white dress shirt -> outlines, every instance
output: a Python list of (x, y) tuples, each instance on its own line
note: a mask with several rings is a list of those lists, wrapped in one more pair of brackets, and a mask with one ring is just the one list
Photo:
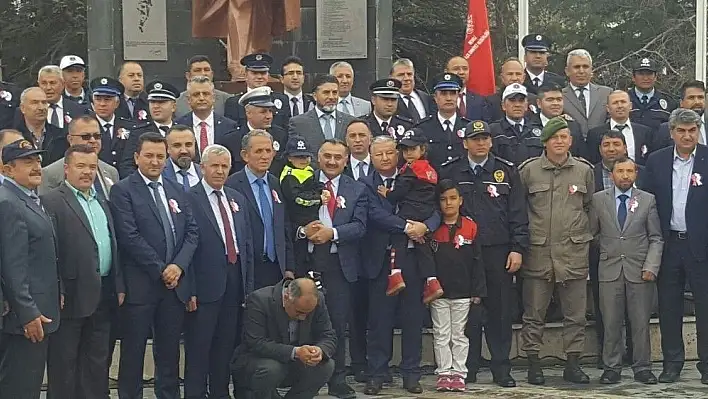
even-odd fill
[[(107, 132), (105, 133), (109, 134), (109, 138), (113, 138), (114, 134), (115, 124), (115, 115), (114, 113), (109, 121), (106, 121), (101, 118), (97, 115), (96, 116), (100, 124), (100, 126), (101, 130)], [(112, 126), (106, 131), (105, 125), (109, 123)]]
[(371, 164), (371, 159), (370, 154), (367, 154), (366, 158), (362, 160), (357, 160), (354, 156), (350, 155), (350, 163), (353, 176), (355, 180), (359, 180), (361, 176), (359, 176), (359, 164), (364, 163), (363, 168), (367, 176), (370, 172)]
[[(628, 157), (633, 160), (635, 160), (636, 149), (634, 136), (632, 127), (629, 119), (624, 123), (625, 127), (622, 131), (623, 136), (624, 134), (627, 149)], [(610, 129), (616, 129), (616, 127), (619, 123), (611, 119), (610, 120)]]
[[(224, 226), (218, 202), (220, 198), (214, 193), (218, 191), (221, 192), (221, 201), (226, 211), (230, 226), (232, 231), (232, 235), (237, 255), (239, 252), (233, 216), (233, 211), (228, 201), (225, 193), (223, 189), (217, 190), (212, 187), (204, 180), (201, 181), (204, 188), (219, 228), (219, 232), (224, 243), (225, 255), (227, 252), (226, 237), (224, 233)], [(243, 206), (243, 204), (238, 204), (239, 206)]]
[[(330, 216), (328, 208), (326, 204), (322, 204), (319, 209), (319, 219), (325, 227), (333, 228), (333, 241), (330, 247), (330, 253), (337, 253), (337, 246), (335, 242), (338, 240), (338, 230), (333, 226), (333, 222)], [(335, 177), (335, 178), (331, 180), (332, 188), (334, 195), (330, 200), (336, 202), (341, 174)], [(319, 173), (319, 181), (325, 184), (330, 180), (321, 170)], [(308, 242), (308, 252), (312, 253), (314, 249), (314, 245), (312, 242)]]
[[(174, 236), (175, 232), (174, 223), (172, 216), (171, 208), (169, 205), (164, 187), (164, 183), (161, 174), (156, 181), (160, 184), (158, 190), (160, 194), (160, 199), (166, 211), (171, 227)], [(155, 197), (154, 192), (150, 185), (153, 181), (148, 178), (138, 169), (140, 175), (144, 181), (153, 199), (156, 200)]]
[(214, 130), (214, 115), (213, 110), (206, 119), (202, 120), (193, 113), (192, 112), (193, 120), (193, 127), (195, 135), (196, 141), (199, 151), (199, 153), (203, 152), (204, 148), (201, 148), (201, 123), (205, 121), (206, 125), (208, 146), (214, 144), (214, 139), (215, 135)]
[(56, 112), (58, 117), (58, 127), (64, 128), (65, 123), (64, 119), (63, 102), (63, 96), (60, 96), (56, 104), (56, 110), (50, 106), (47, 113), (47, 122), (51, 123), (54, 112)]
[(287, 95), (289, 101), (288, 105), (292, 112), (293, 103), (292, 100), (293, 98), (297, 98), (296, 106), (298, 109), (298, 115), (305, 113), (304, 106), (303, 94), (301, 91), (299, 94), (295, 95), (290, 94), (286, 90), (285, 94)]
[[(420, 97), (414, 89), (408, 96), (410, 96), (412, 101), (418, 112), (420, 119), (426, 118), (426, 109)], [(405, 94), (400, 94), (403, 100), (405, 105), (408, 106), (408, 101)]]
[[(192, 162), (187, 170), (187, 175), (189, 182), (190, 187), (192, 187), (199, 183), (200, 179), (198, 176), (194, 162)], [(170, 157), (170, 163), (171, 161), (174, 171), (175, 181), (182, 185), (183, 179), (182, 173), (180, 174), (181, 169)]]
[(445, 121), (448, 120), (450, 121), (450, 128), (454, 131), (456, 120), (457, 114), (453, 114), (449, 119), (444, 118), (438, 111), (438, 118), (439, 122), (443, 129), (443, 131), (446, 127)]
[(541, 112), (540, 114), (539, 112), (539, 116), (543, 127), (547, 124), (550, 119), (548, 118)]
[(530, 82), (534, 85), (535, 85), (534, 79), (539, 79), (539, 86), (543, 85), (545, 74), (545, 70), (540, 73), (541, 74), (536, 75), (527, 69), (526, 68), (526, 73), (528, 74)]
[(703, 144), (708, 146), (708, 137), (706, 133), (706, 119), (705, 112), (702, 117), (702, 122), (699, 134), (701, 139), (702, 137), (702, 141), (698, 140)]
[[(590, 110), (590, 105), (591, 101), (590, 96), (590, 88), (591, 84), (589, 82), (585, 87), (583, 94), (585, 98), (586, 108), (585, 112), (586, 118), (589, 116)], [(574, 85), (571, 82), (570, 86), (573, 91), (577, 98), (578, 97), (579, 91), (578, 92), (578, 87)]]

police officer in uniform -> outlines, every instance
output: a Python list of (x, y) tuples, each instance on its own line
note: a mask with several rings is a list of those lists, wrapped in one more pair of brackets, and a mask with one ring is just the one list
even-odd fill
[(14, 84), (2, 81), (0, 81), (0, 130), (5, 129), (12, 128), (15, 120), (16, 113), (19, 108), (21, 90)]
[(554, 84), (562, 87), (565, 86), (565, 80), (562, 76), (546, 70), (548, 63), (548, 58), (550, 47), (550, 40), (545, 36), (538, 34), (528, 34), (522, 40), (522, 45), (525, 50), (524, 60), (525, 62), (525, 69), (524, 73), (525, 77), (524, 84), (529, 93), (537, 94), (538, 87), (548, 84)]
[(465, 135), (465, 128), (470, 121), (458, 114), (457, 101), (458, 95), (462, 88), (462, 80), (457, 74), (445, 73), (435, 78), (432, 89), (434, 100), (439, 111), (423, 119), (414, 127), (421, 128), (429, 141), (427, 157), (430, 163), (437, 169), (444, 163), (464, 155), (466, 152), (463, 146), (463, 139)]
[(568, 115), (563, 113), (564, 103), (562, 87), (552, 83), (543, 84), (543, 85), (536, 90), (537, 98), (536, 103), (537, 113), (531, 115), (529, 119), (532, 125), (538, 126), (542, 129), (550, 119), (559, 116), (563, 117), (567, 122), (573, 141), (571, 148), (572, 155), (579, 157), (586, 157), (587, 152), (581, 126), (578, 122)]
[[(491, 366), (494, 382), (503, 387), (513, 387), (517, 384), (510, 374), (511, 368), (509, 357), (512, 339), (512, 311), (514, 304), (512, 292), (513, 275), (521, 266), (523, 254), (527, 251), (529, 243), (528, 219), (525, 195), (517, 169), (512, 163), (491, 153), (492, 141), (490, 125), (480, 120), (469, 123), (466, 127), (464, 145), (467, 151), (465, 155), (443, 165), (441, 175), (454, 181), (458, 186), (464, 199), (462, 213), (474, 219), (479, 227), (478, 239), (482, 247), (482, 254), (486, 277), (487, 297), (482, 300), (487, 313), (485, 333), (491, 356)], [(468, 359), (468, 382), (475, 382), (481, 354), (482, 325), (470, 322), (467, 327), (467, 333), (470, 339), (470, 349)]]
[(670, 113), (679, 106), (676, 101), (665, 93), (659, 91), (654, 87), (657, 80), (658, 65), (653, 61), (647, 57), (637, 61), (633, 68), (633, 72), (632, 79), (635, 86), (628, 90), (632, 106), (629, 117), (631, 121), (640, 124), (650, 127), (652, 131), (656, 131), (662, 123), (668, 122)]
[(241, 139), (249, 132), (255, 129), (260, 129), (268, 131), (273, 138), (273, 149), (275, 152), (275, 157), (271, 165), (270, 170), (274, 175), (279, 176), (287, 160), (283, 155), (288, 139), (288, 131), (279, 125), (274, 124), (274, 119), (277, 112), (274, 95), (270, 87), (266, 86), (262, 86), (252, 90), (242, 95), (239, 99), (239, 105), (244, 108), (245, 115), (246, 119), (244, 124), (238, 126), (236, 131), (226, 135), (223, 141), (223, 145), (229, 149), (232, 154), (232, 173), (241, 170), (245, 165), (239, 154), (241, 150)]
[(490, 124), (491, 133), (493, 138), (495, 153), (504, 158), (518, 164), (532, 157), (539, 156), (543, 151), (543, 145), (540, 140), (542, 125), (533, 123), (526, 115), (526, 111), (529, 107), (528, 102), (528, 94), (525, 86), (517, 83), (513, 83), (504, 89), (502, 96), (502, 106), (505, 115), (498, 121)]
[(120, 99), (124, 92), (124, 86), (117, 80), (110, 77), (99, 77), (94, 79), (90, 83), (90, 88), (92, 95), (92, 106), (100, 125), (102, 133), (102, 148), (99, 154), (99, 159), (118, 169), (123, 156), (123, 152), (131, 133), (142, 126), (131, 120), (120, 117), (115, 115), (120, 103)]
[[(238, 125), (243, 126), (246, 124), (246, 118), (244, 106), (240, 101), (240, 98), (252, 90), (259, 87), (267, 86), (269, 81), (269, 71), (274, 59), (270, 55), (263, 53), (255, 53), (243, 57), (239, 62), (246, 68), (246, 92), (237, 94), (225, 101), (224, 116), (232, 120), (236, 121)], [(281, 127), (287, 132), (291, 112), (287, 95), (280, 93), (273, 92), (272, 94), (274, 107), (273, 124)], [(283, 142), (283, 147), (287, 142)]]
[(371, 113), (365, 117), (365, 119), (373, 136), (386, 135), (393, 136), (397, 141), (402, 136), (404, 132), (412, 128), (414, 123), (412, 119), (397, 114), (397, 109), (400, 90), (402, 85), (399, 80), (391, 78), (377, 80), (370, 85), (372, 109)]

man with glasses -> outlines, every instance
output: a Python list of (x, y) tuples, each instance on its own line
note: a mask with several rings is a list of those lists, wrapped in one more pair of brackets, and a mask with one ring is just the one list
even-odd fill
[[(100, 153), (102, 146), (101, 134), (99, 124), (95, 117), (87, 115), (74, 118), (70, 123), (67, 138), (70, 147), (74, 145), (83, 144), (90, 146), (97, 154)], [(98, 161), (99, 173), (96, 174), (94, 185), (97, 195), (104, 199), (107, 199), (111, 186), (119, 180), (118, 172), (114, 167), (100, 160)], [(64, 180), (64, 158), (62, 158), (43, 168), (43, 177), (42, 182), (38, 189), (40, 195), (41, 195), (59, 186)]]

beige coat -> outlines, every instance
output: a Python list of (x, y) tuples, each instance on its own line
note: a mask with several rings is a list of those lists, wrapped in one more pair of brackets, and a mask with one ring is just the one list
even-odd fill
[(519, 170), (521, 179), (526, 189), (528, 205), (530, 242), (529, 254), (521, 269), (523, 277), (559, 282), (587, 278), (588, 266), (589, 245), (593, 237), (590, 231), (588, 216), (594, 185), (594, 176), (591, 164), (583, 159), (570, 156), (562, 166), (556, 166), (544, 155), (530, 159), (520, 165)]

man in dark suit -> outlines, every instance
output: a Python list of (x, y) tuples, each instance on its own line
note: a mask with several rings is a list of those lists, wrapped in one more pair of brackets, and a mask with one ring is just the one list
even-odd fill
[(400, 81), (401, 83), (400, 94), (397, 107), (396, 114), (409, 119), (416, 123), (428, 116), (433, 114), (435, 110), (435, 105), (430, 95), (422, 90), (416, 89), (415, 71), (413, 62), (409, 59), (405, 58), (401, 58), (393, 63), (390, 73), (390, 77)]
[(609, 121), (605, 124), (591, 129), (587, 132), (586, 144), (588, 160), (594, 163), (600, 162), (601, 158), (599, 151), (599, 147), (602, 134), (608, 130), (617, 130), (623, 133), (627, 147), (629, 158), (633, 159), (638, 165), (643, 165), (648, 157), (653, 140), (653, 133), (650, 128), (630, 121), (629, 117), (632, 105), (628, 93), (620, 90), (616, 90), (609, 95), (607, 101), (607, 111), (610, 117)]
[(565, 80), (562, 76), (546, 70), (551, 43), (549, 39), (543, 35), (537, 34), (528, 34), (522, 40), (522, 45), (525, 51), (524, 56), (525, 67), (523, 84), (531, 94), (538, 94), (538, 89), (544, 85), (556, 85), (560, 87), (565, 86)]
[(392, 297), (386, 295), (390, 265), (390, 234), (405, 233), (412, 238), (420, 238), (428, 231), (434, 231), (440, 223), (440, 215), (436, 212), (424, 223), (404, 220), (394, 215), (395, 207), (377, 192), (379, 186), (391, 187), (397, 171), (398, 161), (398, 153), (395, 140), (389, 136), (374, 137), (371, 147), (372, 162), (375, 169), (360, 181), (366, 185), (368, 201), (368, 225), (366, 233), (361, 241), (362, 274), (358, 277), (368, 279), (369, 296), (367, 348), (368, 381), (364, 392), (368, 395), (377, 395), (381, 390), (384, 382), (390, 378), (389, 363), (392, 357), (394, 324), (399, 312), (402, 332), (400, 368), (406, 389), (413, 393), (421, 393), (422, 389), (419, 384), (422, 341), (422, 330), (425, 314), (425, 309), (422, 301), (423, 285), (423, 278), (415, 276), (417, 268), (413, 267), (403, 270), (406, 288), (397, 295)]
[(190, 190), (188, 196), (199, 230), (199, 242), (191, 266), (198, 305), (196, 311), (187, 315), (185, 348), (186, 360), (184, 397), (188, 399), (202, 399), (208, 397), (229, 398), (229, 363), (240, 334), (241, 307), (245, 298), (253, 289), (254, 251), (246, 198), (235, 190), (224, 186), (231, 166), (230, 153), (224, 146), (211, 145), (203, 152), (200, 167), (205, 178)]
[(33, 87), (25, 90), (21, 98), (20, 109), (20, 117), (16, 124), (16, 129), (22, 132), (24, 138), (33, 143), (38, 148), (44, 151), (42, 158), (42, 166), (46, 166), (61, 158), (68, 147), (65, 130), (49, 123), (47, 120), (48, 104), (46, 94), (39, 88)]
[(47, 212), (53, 220), (57, 235), (57, 259), (60, 278), (63, 283), (61, 321), (60, 328), (50, 337), (48, 353), (47, 367), (50, 396), (54, 399), (99, 398), (108, 390), (108, 376), (105, 371), (108, 359), (111, 313), (124, 300), (125, 290), (118, 260), (118, 251), (112, 217), (106, 200), (98, 196), (94, 187), (98, 166), (98, 155), (90, 145), (82, 144), (70, 147), (64, 159), (65, 181), (57, 188), (42, 196), (42, 202)]
[(319, 293), (313, 281), (306, 278), (293, 280), (286, 279), (273, 286), (265, 287), (253, 292), (247, 299), (243, 329), (243, 343), (238, 346), (234, 354), (231, 367), (239, 398), (254, 399), (278, 397), (275, 388), (282, 386), (291, 386), (286, 399), (314, 398), (333, 373), (334, 369), (334, 357), (337, 341), (324, 300), (323, 294)]
[(281, 78), (280, 80), (283, 85), (284, 93), (287, 97), (289, 101), (286, 103), (290, 108), (291, 117), (299, 115), (311, 110), (315, 108), (315, 102), (313, 98), (310, 94), (303, 93), (303, 86), (305, 78), (303, 61), (298, 56), (289, 56), (283, 62), (281, 68)]
[(572, 137), (571, 154), (577, 157), (585, 157), (587, 152), (584, 138), (579, 124), (566, 114), (563, 114), (563, 101), (562, 88), (552, 83), (548, 83), (543, 85), (537, 89), (537, 94), (536, 107), (538, 112), (533, 114), (529, 118), (530, 124), (543, 128), (549, 120), (557, 116), (562, 116), (566, 121)]
[(191, 212), (191, 207), (183, 188), (171, 180), (162, 178), (167, 148), (166, 139), (156, 133), (145, 133), (140, 137), (136, 157), (137, 171), (113, 186), (109, 197), (117, 231), (118, 244), (122, 250), (122, 264), (127, 292), (123, 310), (124, 329), (120, 347), (121, 351), (118, 383), (119, 397), (129, 399), (142, 398), (142, 381), (144, 357), (147, 340), (152, 330), (156, 380), (155, 393), (159, 398), (179, 399), (179, 346), (186, 305), (188, 310), (196, 309), (196, 300), (191, 282), (193, 278), (189, 269), (194, 252), (198, 244), (198, 228)]
[(708, 385), (708, 292), (705, 288), (708, 283), (708, 277), (705, 273), (708, 256), (708, 213), (705, 208), (708, 198), (708, 185), (704, 179), (708, 174), (708, 148), (698, 143), (701, 121), (700, 116), (692, 110), (678, 108), (672, 112), (669, 121), (674, 146), (658, 150), (649, 157), (645, 171), (644, 188), (655, 196), (665, 244), (658, 282), (659, 314), (661, 333), (661, 348), (663, 355), (663, 369), (658, 382), (671, 383), (678, 381), (685, 358), (682, 329), (683, 325), (683, 295), (686, 279), (694, 295), (698, 354), (699, 360), (697, 367), (701, 375), (701, 383)]
[[(504, 111), (502, 108), (504, 90), (510, 85), (515, 83), (523, 85), (525, 75), (524, 68), (520, 61), (516, 58), (508, 58), (501, 66), (499, 75), (501, 82), (499, 86), (499, 90), (495, 93), (484, 98), (486, 102), (485, 120), (489, 123), (497, 122), (504, 117)], [(536, 96), (532, 93), (528, 93), (528, 101), (529, 107), (527, 112), (531, 114), (535, 113)]]
[[(254, 53), (243, 57), (240, 62), (245, 68), (246, 73), (245, 80), (247, 91), (233, 96), (225, 102), (224, 115), (233, 120), (240, 126), (246, 125), (246, 116), (244, 107), (240, 101), (241, 96), (254, 89), (260, 87), (267, 86), (269, 79), (269, 72), (273, 59), (270, 55), (263, 53)], [(274, 111), (273, 124), (287, 130), (288, 125), (291, 114), (289, 98), (285, 94), (279, 93), (273, 93)]]
[(228, 179), (226, 186), (240, 192), (248, 201), (250, 205), (247, 209), (253, 237), (254, 253), (254, 290), (267, 286), (273, 285), (285, 277), (294, 278), (295, 263), (290, 230), (290, 223), (282, 200), (283, 196), (277, 177), (268, 172), (274, 156), (273, 141), (272, 136), (263, 130), (253, 130), (244, 136), (240, 155), (246, 163), (244, 169), (234, 174)]
[(338, 90), (339, 84), (337, 78), (331, 75), (321, 75), (314, 80), (313, 85), (313, 95), (316, 102), (315, 109), (290, 119), (288, 131), (288, 135), (296, 135), (304, 137), (314, 152), (318, 151), (323, 142), (328, 139), (336, 138), (340, 140), (344, 140), (346, 125), (355, 118), (350, 115), (336, 110), (338, 99)]
[(370, 131), (373, 136), (386, 135), (398, 138), (402, 137), (404, 132), (412, 128), (414, 123), (412, 119), (402, 116), (397, 113), (397, 106), (400, 101), (400, 93), (401, 83), (398, 79), (389, 78), (376, 81), (370, 85), (372, 109), (372, 111), (365, 119), (368, 125)]
[(34, 192), (41, 183), (41, 173), (40, 154), (44, 152), (36, 149), (29, 140), (21, 139), (5, 146), (2, 151), (4, 181), (0, 189), (0, 243), (1, 278), (10, 311), (4, 318), (4, 327), (0, 341), (0, 396), (9, 399), (39, 399), (44, 373), (49, 337), (59, 327), (60, 307), (60, 286), (57, 272), (56, 239), (51, 219), (44, 211), (39, 199)]
[(445, 72), (449, 73), (453, 73), (459, 76), (462, 81), (462, 88), (458, 94), (457, 107), (459, 115), (469, 120), (478, 120), (487, 119), (486, 103), (484, 97), (467, 89), (467, 84), (469, 77), (469, 65), (467, 60), (461, 56), (454, 56), (447, 61)]
[[(683, 83), (680, 90), (681, 95), (679, 107), (692, 110), (701, 116), (702, 123), (700, 127), (699, 136), (699, 144), (708, 144), (708, 139), (706, 136), (707, 129), (706, 125), (705, 106), (706, 91), (704, 82), (696, 80), (693, 80)], [(654, 134), (654, 150), (674, 145), (671, 136), (668, 122), (660, 125), (659, 129)]]
[(169, 159), (166, 161), (162, 176), (177, 183), (187, 192), (193, 187), (198, 184), (202, 177), (201, 170), (197, 161), (198, 157), (196, 153), (196, 142), (194, 134), (190, 126), (183, 125), (175, 125), (167, 131), (166, 137), (168, 148), (168, 155)]
[(136, 121), (140, 123), (147, 122), (150, 118), (149, 105), (145, 88), (145, 84), (143, 70), (140, 64), (134, 61), (127, 61), (120, 66), (118, 79), (124, 88), (124, 92), (120, 96), (120, 102), (115, 114), (124, 119)]
[[(365, 232), (367, 213), (367, 201), (365, 187), (342, 173), (347, 161), (348, 150), (344, 142), (334, 139), (325, 141), (318, 153), (319, 172), (315, 174), (315, 179), (324, 184), (333, 201), (319, 207), (319, 220), (311, 222), (306, 226), (300, 226), (297, 231), (297, 239), (307, 239), (309, 250), (312, 256), (311, 270), (320, 274), (329, 313), (339, 343), (346, 342), (346, 329), (351, 309), (352, 284), (357, 281), (360, 265), (359, 244)], [(345, 383), (346, 366), (345, 345), (338, 345), (334, 358), (335, 362), (335, 371), (329, 382), (329, 394), (341, 398), (354, 398), (357, 394)], [(298, 270), (298, 275), (303, 275), (309, 270)]]
[(47, 122), (65, 131), (68, 125), (73, 118), (90, 113), (89, 109), (85, 106), (79, 104), (71, 100), (65, 99), (62, 95), (65, 89), (65, 84), (60, 66), (52, 65), (46, 65), (39, 70), (37, 84), (45, 93), (47, 97), (49, 108), (47, 116)]

